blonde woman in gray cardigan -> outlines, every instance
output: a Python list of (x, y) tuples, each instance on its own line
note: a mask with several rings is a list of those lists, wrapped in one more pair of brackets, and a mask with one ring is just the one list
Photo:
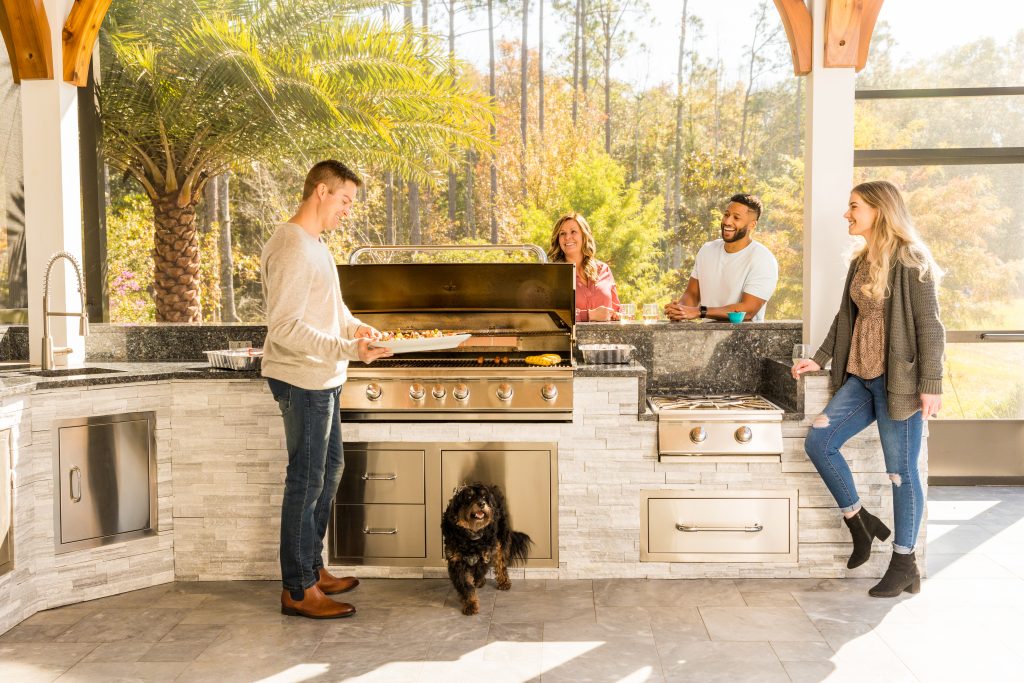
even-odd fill
[(850, 234), (862, 237), (866, 242), (850, 265), (840, 309), (823, 344), (811, 360), (800, 360), (793, 366), (792, 375), (818, 370), (832, 359), (831, 378), (836, 391), (823, 413), (813, 419), (805, 444), (806, 452), (840, 507), (852, 537), (853, 550), (847, 566), (852, 569), (868, 561), (874, 537), (885, 541), (891, 533), (884, 523), (862, 507), (849, 466), (839, 450), (846, 441), (876, 421), (888, 474), (892, 483), (895, 533), (891, 562), (882, 580), (868, 591), (874, 597), (895, 597), (904, 591), (916, 593), (920, 591), (920, 574), (916, 564), (915, 548), (925, 504), (918, 466), (924, 419), (935, 416), (941, 406), (942, 372), (945, 332), (939, 318), (936, 291), (941, 272), (917, 234), (904, 201), (897, 188), (887, 181), (872, 181), (853, 187), (846, 214)]

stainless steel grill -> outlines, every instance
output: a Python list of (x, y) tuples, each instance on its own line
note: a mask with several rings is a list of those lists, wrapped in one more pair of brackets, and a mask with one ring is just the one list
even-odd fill
[(781, 422), (784, 410), (762, 397), (754, 394), (723, 395), (686, 395), (650, 398), (649, 402), (659, 421), (659, 459), (664, 460), (691, 460), (696, 456), (723, 456), (727, 458), (744, 455), (746, 460), (778, 462), (783, 449)]
[[(575, 276), (571, 264), (534, 264), (420, 263), (416, 264), (362, 264), (337, 266), (345, 302), (356, 317), (382, 331), (439, 329), (447, 333), (468, 333), (472, 336), (458, 349), (402, 355), (368, 364), (351, 363), (340, 401), (342, 415), (353, 421), (572, 421), (574, 366), (572, 356)], [(526, 356), (555, 353), (563, 359), (558, 365), (545, 367), (526, 364)]]

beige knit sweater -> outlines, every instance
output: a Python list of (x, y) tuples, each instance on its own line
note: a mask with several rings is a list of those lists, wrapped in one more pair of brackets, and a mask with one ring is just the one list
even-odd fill
[[(888, 278), (890, 296), (885, 300), (885, 326), (886, 330), (885, 365), (887, 400), (890, 417), (897, 420), (907, 419), (920, 409), (920, 394), (942, 394), (942, 385), (945, 330), (940, 320), (934, 280), (929, 276), (922, 283), (918, 271), (895, 259)], [(822, 368), (832, 358), (831, 377), (833, 389), (837, 389), (845, 380), (857, 307), (850, 295), (850, 287), (859, 262), (856, 258), (849, 269), (841, 305), (825, 340), (813, 358)]]
[(286, 222), (279, 225), (262, 250), (261, 259), (262, 288), (267, 310), (267, 332), (262, 363), (262, 375), (306, 389), (316, 390), (336, 388), (346, 380), (348, 361), (358, 359), (357, 343), (353, 338), (361, 322), (353, 316), (343, 302), (335, 262), (327, 246), (298, 225)]

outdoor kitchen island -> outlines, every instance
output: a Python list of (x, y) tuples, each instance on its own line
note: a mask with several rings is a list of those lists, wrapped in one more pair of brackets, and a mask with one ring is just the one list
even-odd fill
[[(118, 371), (71, 378), (27, 378), (14, 370), (3, 373), (1, 429), (11, 428), (15, 468), (13, 535), (15, 552), (13, 569), (0, 577), (0, 632), (40, 610), (175, 580), (275, 579), (278, 575), (277, 553), (279, 510), (286, 458), (280, 414), (263, 380), (254, 373), (203, 370), (201, 362), (114, 362), (108, 349), (94, 348), (90, 363)], [(781, 422), (784, 449), (775, 462), (715, 461), (661, 462), (658, 451), (658, 422), (645, 403), (652, 390), (694, 388), (670, 382), (670, 373), (642, 351), (669, 343), (679, 364), (683, 346), (708, 350), (726, 344), (731, 353), (710, 353), (710, 358), (724, 364), (714, 372), (727, 381), (739, 371), (724, 360), (744, 349), (777, 355), (799, 331), (799, 323), (712, 325), (577, 325), (577, 342), (601, 338), (634, 342), (638, 350), (632, 365), (575, 366), (572, 422), (359, 422), (344, 425), (346, 443), (553, 443), (557, 457), (556, 566), (520, 569), (512, 576), (557, 579), (612, 577), (688, 578), (695, 577), (825, 577), (882, 575), (888, 551), (879, 543), (870, 563), (850, 573), (845, 567), (849, 540), (831, 499), (802, 451), (808, 420), (827, 402), (827, 377), (821, 372), (776, 395), (767, 388), (772, 380), (785, 381), (789, 359), (758, 357), (755, 381), (752, 367), (740, 370), (755, 383), (749, 388), (782, 405), (785, 391), (792, 393)], [(54, 555), (52, 426), (56, 419), (145, 410), (156, 411), (158, 517), (151, 537)], [(789, 542), (796, 556), (705, 561), (641, 561), (642, 497), (649, 492), (726, 501), (725, 510), (733, 509), (733, 498), (793, 496), (795, 540)], [(876, 433), (870, 429), (846, 447), (866, 504), (891, 521), (891, 488), (884, 471)], [(441, 577), (446, 571), (440, 565), (334, 564), (340, 570), (367, 577)], [(99, 326), (97, 338), (122, 334), (112, 326)], [(659, 340), (658, 335), (695, 335), (692, 339)], [(205, 345), (211, 330), (193, 327)], [(145, 354), (146, 343), (121, 346)], [(188, 327), (177, 327), (174, 334), (189, 336)], [(158, 336), (156, 328), (138, 334)], [(440, 520), (425, 519), (428, 528)]]

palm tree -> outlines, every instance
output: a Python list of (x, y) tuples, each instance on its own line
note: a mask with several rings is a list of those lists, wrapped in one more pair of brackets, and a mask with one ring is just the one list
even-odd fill
[(410, 180), (431, 185), (449, 167), (461, 162), (465, 148), (486, 148), (492, 111), (486, 98), (453, 75), (447, 49), (423, 32), (391, 31), (387, 26), (356, 14), (368, 4), (361, 0), (186, 0), (120, 0), (112, 6), (101, 40), (103, 70), (99, 98), (107, 162), (139, 181), (154, 206), (155, 297), (158, 322), (199, 322), (199, 258), (194, 211), (207, 181), (240, 160), (287, 159), (303, 164), (328, 156), (344, 159), (358, 166), (387, 169)]

